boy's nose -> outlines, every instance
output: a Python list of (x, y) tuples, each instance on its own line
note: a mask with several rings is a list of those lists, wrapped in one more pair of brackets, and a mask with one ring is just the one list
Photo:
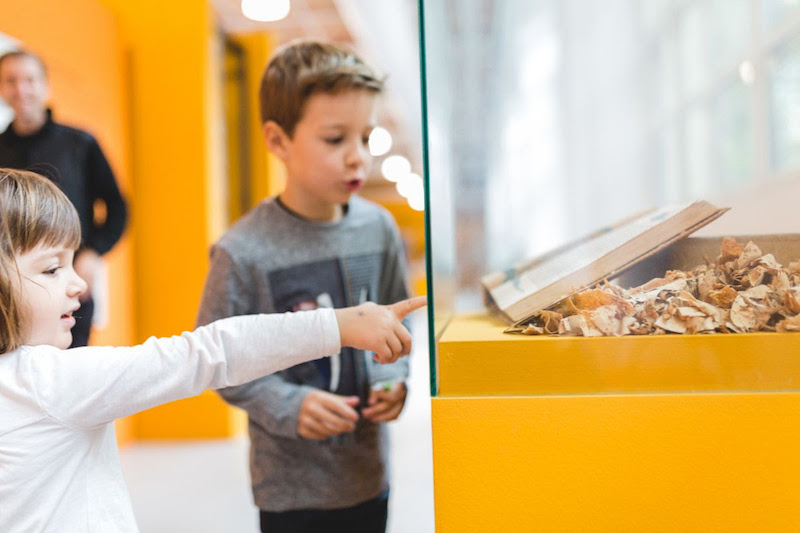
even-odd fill
[(348, 152), (348, 156), (347, 163), (351, 166), (360, 166), (365, 165), (371, 156), (369, 152), (368, 146), (362, 143), (357, 143)]

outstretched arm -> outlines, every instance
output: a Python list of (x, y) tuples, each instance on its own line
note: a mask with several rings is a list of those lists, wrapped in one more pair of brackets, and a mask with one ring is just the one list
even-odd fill
[(411, 335), (402, 323), (403, 319), (412, 312), (426, 305), (426, 296), (420, 296), (384, 306), (368, 302), (354, 307), (335, 309), (342, 345), (375, 352), (377, 361), (384, 364), (392, 363), (400, 357), (410, 353), (411, 345)]
[(142, 345), (128, 348), (84, 347), (65, 352), (51, 347), (35, 350), (22, 364), (26, 383), (33, 388), (40, 404), (51, 415), (75, 426), (90, 427), (164, 403), (195, 395), (208, 388), (220, 388), (241, 384), (302, 362), (337, 353), (341, 347), (340, 340), (349, 346), (381, 352), (379, 357), (391, 362), (410, 350), (410, 341), (398, 339), (405, 330), (400, 323), (403, 316), (425, 303), (404, 301), (392, 306), (365, 305), (340, 310), (334, 322), (333, 310), (328, 309), (284, 314), (243, 316), (224, 319), (179, 336), (168, 338), (151, 338)]

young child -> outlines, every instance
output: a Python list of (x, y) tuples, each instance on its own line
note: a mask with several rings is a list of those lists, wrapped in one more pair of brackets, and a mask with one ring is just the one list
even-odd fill
[[(278, 49), (264, 72), (260, 94), (261, 115), (267, 148), (286, 165), (286, 189), (277, 197), (263, 201), (234, 225), (211, 250), (211, 263), (197, 323), (202, 324), (233, 315), (330, 307), (337, 308), (369, 301), (385, 304), (402, 300), (408, 295), (404, 254), (399, 232), (388, 211), (355, 195), (366, 181), (371, 161), (367, 140), (375, 124), (376, 100), (384, 81), (356, 55), (335, 45), (313, 42), (297, 42)], [(305, 363), (248, 384), (219, 391), (227, 401), (248, 411), (251, 446), (251, 476), (255, 504), (260, 508), (261, 531), (294, 533), (310, 531), (385, 532), (388, 495), (386, 421), (397, 419), (406, 398), (407, 360), (378, 368), (363, 351), (345, 350), (329, 360)]]
[(80, 242), (80, 223), (75, 209), (63, 193), (46, 178), (27, 172), (0, 168), (0, 414), (0, 532), (131, 532), (137, 530), (119, 462), (112, 420), (164, 403), (198, 394), (203, 390), (240, 384), (296, 364), (338, 352), (343, 345), (375, 350), (381, 362), (391, 362), (410, 351), (410, 336), (398, 320), (423, 302), (411, 300), (389, 307), (373, 305), (281, 315), (240, 317), (223, 320), (173, 338), (150, 339), (138, 347), (87, 347), (68, 350), (79, 296), (87, 285), (74, 272), (71, 259)]

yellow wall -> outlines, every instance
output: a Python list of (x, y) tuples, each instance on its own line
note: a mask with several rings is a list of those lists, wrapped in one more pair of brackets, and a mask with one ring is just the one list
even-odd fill
[[(214, 22), (209, 4), (201, 0), (155, 1), (101, 0), (114, 13), (122, 28), (130, 66), (131, 96), (132, 165), (134, 182), (133, 208), (136, 248), (136, 342), (144, 341), (147, 337), (172, 335), (193, 328), (208, 263), (208, 247), (223, 229), (224, 221), (219, 214), (225, 212), (220, 161), (221, 148), (217, 129), (222, 116), (218, 69), (219, 63)], [(136, 415), (136, 438), (186, 438), (230, 435), (231, 411), (214, 393), (207, 393), (197, 398), (158, 408)], [(197, 420), (205, 421), (199, 431)]]
[(133, 212), (136, 229), (137, 256), (135, 263), (137, 273), (136, 296), (137, 342), (152, 335), (161, 336), (175, 334), (192, 327), (207, 266), (208, 230), (206, 217), (211, 199), (207, 198), (210, 167), (206, 155), (209, 144), (209, 88), (211, 13), (206, 2), (189, 0), (169, 2), (150, 0), (131, 2), (123, 0), (103, 0), (117, 15), (124, 32), (131, 70), (132, 156), (135, 186)]

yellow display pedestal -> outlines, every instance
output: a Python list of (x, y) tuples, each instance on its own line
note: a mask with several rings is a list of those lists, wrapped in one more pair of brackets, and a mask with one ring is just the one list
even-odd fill
[(800, 427), (800, 357), (800, 335), (776, 334), (635, 337), (591, 339), (527, 337), (502, 334), (503, 325), (484, 315), (455, 317), (439, 340), (439, 396), (432, 399), (436, 533), (562, 531), (652, 532), (657, 531), (800, 531), (800, 456), (795, 449)]

